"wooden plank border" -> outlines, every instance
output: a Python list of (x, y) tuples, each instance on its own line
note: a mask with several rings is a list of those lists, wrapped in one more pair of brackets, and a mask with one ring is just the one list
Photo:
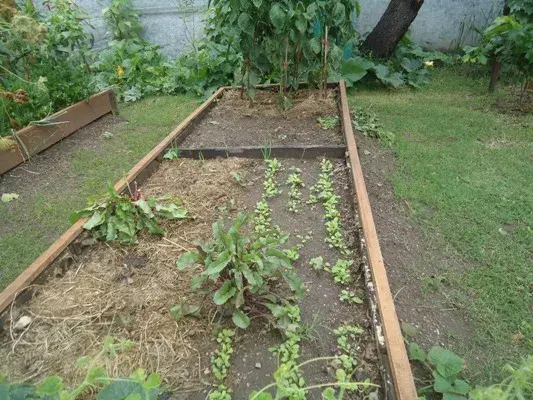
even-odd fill
[(49, 117), (55, 124), (44, 126), (30, 125), (12, 134), (17, 142), (16, 148), (10, 151), (0, 152), (0, 174), (4, 173), (26, 161), (32, 156), (46, 149), (97, 119), (111, 112), (115, 114), (118, 112), (115, 95), (112, 90), (106, 90), (92, 96), (87, 100), (82, 101), (68, 107), (53, 114)]
[(339, 158), (344, 158), (347, 148), (343, 145), (332, 146), (322, 145), (313, 145), (309, 146), (273, 146), (266, 148), (264, 147), (250, 146), (234, 148), (179, 148), (178, 153), (180, 158), (209, 159), (220, 157), (228, 157), (263, 158), (265, 152), (267, 151), (271, 157), (280, 158), (291, 158), (310, 159), (318, 157)]
[(392, 295), (385, 267), (373, 218), (369, 199), (359, 157), (351, 120), (345, 83), (342, 79), (339, 83), (341, 120), (348, 150), (350, 164), (355, 193), (354, 201), (357, 205), (367, 250), (368, 260), (376, 295), (379, 314), (383, 330), (390, 370), (394, 387), (395, 397), (399, 400), (412, 400), (418, 398), (411, 369)]
[[(83, 225), (86, 220), (82, 219), (74, 224), (55, 242), (43, 253), (8, 286), (0, 293), (0, 313), (3, 313), (13, 300), (33, 282), (53, 261), (57, 259), (60, 255), (83, 231)], [(125, 178), (118, 181), (114, 187), (116, 191), (120, 193), (126, 189), (131, 182), (138, 178), (141, 173), (147, 169), (151, 169), (156, 158), (174, 141), (181, 136), (183, 141), (190, 131), (185, 130), (205, 112), (224, 92), (224, 88), (220, 88), (207, 100), (185, 119), (166, 137), (132, 168)]]
[[(380, 322), (382, 327), (390, 371), (394, 387), (395, 398), (399, 400), (412, 400), (417, 398), (416, 390), (392, 296), (381, 252), (360, 162), (350, 116), (345, 81), (338, 83), (339, 93), (339, 111), (347, 146), (297, 146), (284, 150), (276, 146), (275, 151), (287, 154), (295, 151), (301, 155), (316, 153), (315, 157), (331, 151), (329, 157), (343, 157), (347, 149), (355, 192), (354, 201), (359, 212), (362, 227), (364, 244), (368, 257), (369, 269), (373, 285), (373, 290), (376, 296)], [(117, 192), (123, 192), (131, 182), (141, 179), (156, 168), (165, 150), (173, 145), (179, 146), (191, 132), (188, 128), (200, 119), (225, 91), (234, 88), (225, 86), (220, 88), (207, 100), (184, 120), (178, 126), (131, 169), (124, 179), (119, 180), (114, 187)], [(51, 246), (12, 282), (0, 295), (0, 314), (4, 312), (20, 293), (25, 291), (82, 233), (85, 220), (83, 219), (73, 225)], [(201, 150), (206, 158), (207, 151), (212, 151), (213, 156), (234, 152), (236, 157), (247, 153), (249, 157), (261, 155), (262, 148), (216, 149), (182, 149), (190, 152), (191, 156), (198, 155)], [(111, 111), (116, 111), (116, 103), (112, 97)]]

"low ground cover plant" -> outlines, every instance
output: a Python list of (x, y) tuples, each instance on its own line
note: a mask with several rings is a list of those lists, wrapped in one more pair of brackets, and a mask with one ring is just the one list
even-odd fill
[(165, 230), (158, 224), (161, 219), (183, 219), (188, 218), (187, 210), (176, 199), (166, 198), (157, 199), (152, 197), (147, 199), (142, 198), (140, 190), (129, 195), (120, 195), (111, 187), (108, 191), (107, 196), (94, 202), (88, 207), (74, 214), (71, 219), (74, 222), (81, 218), (89, 218), (82, 227), (90, 231), (95, 238), (99, 240), (112, 241), (116, 240), (124, 244), (133, 244), (137, 242), (137, 234), (146, 229), (152, 234), (163, 235)]

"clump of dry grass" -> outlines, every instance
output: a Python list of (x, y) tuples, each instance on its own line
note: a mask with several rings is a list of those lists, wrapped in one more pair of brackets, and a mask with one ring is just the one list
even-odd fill
[[(204, 162), (184, 159), (164, 163), (142, 188), (145, 196), (173, 195), (181, 198), (193, 219), (178, 221), (167, 221), (162, 224), (168, 234), (163, 238), (141, 235), (137, 246), (128, 247), (99, 243), (86, 250), (64, 276), (53, 279), (38, 288), (36, 297), (20, 307), (13, 307), (6, 331), (1, 337), (0, 370), (13, 380), (38, 380), (50, 374), (62, 376), (67, 386), (79, 381), (82, 372), (72, 367), (80, 356), (98, 353), (106, 335), (136, 342), (135, 348), (106, 363), (111, 376), (125, 376), (140, 367), (150, 371), (160, 373), (172, 390), (193, 391), (202, 386), (203, 370), (208, 366), (214, 318), (217, 311), (209, 301), (202, 302), (202, 318), (186, 318), (178, 322), (169, 315), (169, 308), (185, 297), (200, 304), (203, 300), (189, 293), (189, 283), (194, 271), (179, 272), (174, 262), (183, 252), (195, 247), (193, 240), (207, 240), (211, 235), (211, 225), (216, 218), (217, 209), (231, 199), (242, 209), (245, 189), (238, 185), (231, 176), (231, 171), (240, 171), (252, 165), (254, 161), (235, 159), (212, 160)], [(21, 332), (15, 332), (13, 326), (21, 315), (31, 316), (32, 323)], [(133, 252), (146, 262), (132, 266), (127, 264)]]

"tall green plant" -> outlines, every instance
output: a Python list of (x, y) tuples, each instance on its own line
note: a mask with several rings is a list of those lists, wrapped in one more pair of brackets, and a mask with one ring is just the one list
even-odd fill
[(191, 280), (191, 291), (205, 290), (209, 294), (216, 305), (227, 307), (231, 311), (234, 324), (243, 329), (249, 326), (250, 319), (245, 307), (256, 307), (277, 302), (277, 297), (272, 295), (269, 289), (272, 284), (280, 278), (284, 279), (299, 298), (303, 295), (303, 286), (293, 267), (290, 259), (283, 251), (281, 246), (288, 240), (288, 235), (272, 236), (261, 236), (253, 233), (253, 228), (249, 223), (249, 215), (245, 213), (239, 213), (228, 230), (224, 228), (224, 223), (220, 220), (213, 224), (213, 238), (212, 242), (199, 245), (199, 250), (185, 253), (177, 261), (178, 270), (183, 270), (198, 264), (203, 265), (204, 270)]

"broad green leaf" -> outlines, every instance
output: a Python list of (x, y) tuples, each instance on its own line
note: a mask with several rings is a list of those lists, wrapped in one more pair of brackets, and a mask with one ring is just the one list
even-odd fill
[(330, 388), (326, 388), (322, 393), (322, 396), (323, 400), (336, 400), (335, 394), (335, 390), (333, 388), (329, 387)]
[(401, 65), (407, 72), (411, 72), (420, 68), (423, 66), (423, 61), (420, 59), (412, 59), (404, 58), (401, 63)]
[(231, 280), (226, 280), (223, 284), (221, 288), (215, 292), (213, 299), (215, 303), (215, 304), (220, 305), (225, 304), (236, 292), (237, 291), (236, 287), (232, 284)]
[(36, 385), (36, 390), (38, 394), (49, 396), (59, 393), (63, 389), (62, 378), (55, 376), (51, 376), (46, 378), (40, 383)]
[(449, 377), (458, 373), (461, 371), (464, 363), (464, 360), (459, 357), (452, 352), (446, 349), (439, 347), (433, 347), (428, 355), (428, 359), (441, 375), (445, 377)]
[(236, 326), (242, 329), (246, 329), (249, 325), (250, 324), (250, 320), (248, 316), (241, 311), (237, 310), (233, 313), (232, 320)]
[(202, 275), (196, 275), (191, 279), (190, 286), (192, 291), (199, 290), (197, 289), (201, 288), (204, 283), (206, 279), (206, 277)]
[(142, 399), (146, 392), (140, 383), (127, 379), (121, 380), (121, 379), (112, 381), (109, 385), (105, 387), (97, 394), (96, 399), (99, 400), (122, 400), (131, 399), (131, 395), (140, 395)]
[(426, 354), (423, 349), (420, 348), (418, 344), (411, 342), (413, 343), (409, 343), (408, 349), (409, 357), (412, 360), (423, 362), (426, 360)]
[(200, 258), (200, 254), (197, 252), (187, 252), (180, 256), (176, 262), (177, 266), (178, 266), (178, 270), (182, 271), (183, 270), (194, 265)]
[(333, 12), (333, 18), (334, 22), (338, 25), (342, 25), (344, 24), (346, 15), (345, 14), (346, 10), (344, 4), (340, 2), (337, 2), (334, 7)]
[(377, 64), (373, 68), (377, 78), (385, 85), (389, 85), (395, 88), (399, 88), (405, 84), (402, 73), (395, 72), (391, 73), (388, 67), (381, 64)]
[(187, 210), (183, 207), (181, 207), (173, 203), (166, 205), (161, 205), (157, 204), (155, 208), (157, 213), (163, 217), (170, 220), (175, 219), (182, 219), (187, 218)]
[(252, 35), (253, 34), (255, 25), (252, 19), (248, 13), (242, 12), (244, 13), (241, 13), (238, 19), (238, 25), (241, 30), (246, 33), (250, 35)]
[(446, 378), (436, 371), (433, 371), (434, 383), (433, 388), (435, 392), (443, 394), (443, 399), (458, 400), (462, 400), (467, 398), (462, 395), (466, 395), (470, 391), (470, 387), (468, 383), (463, 380), (455, 378), (456, 377), (452, 376)]
[(344, 61), (341, 67), (341, 72), (344, 78), (348, 80), (352, 83), (354, 83), (360, 80), (367, 75), (367, 71), (370, 67), (367, 61), (359, 57), (355, 57)]
[(137, 206), (146, 216), (150, 218), (154, 218), (154, 214), (153, 214), (152, 210), (148, 204), (145, 200), (139, 200), (132, 203)]
[(313, 38), (309, 41), (309, 45), (311, 49), (315, 54), (319, 54), (321, 52), (322, 48), (321, 44), (318, 38)]
[(206, 266), (205, 274), (210, 275), (215, 275), (219, 273), (228, 265), (231, 260), (231, 256), (228, 250), (224, 251), (218, 255), (217, 259), (213, 261), (213, 262)]
[(272, 23), (276, 29), (281, 30), (283, 29), (285, 22), (286, 15), (284, 10), (282, 8), (279, 3), (274, 3), (270, 9), (269, 12), (269, 16)]
[(153, 373), (148, 376), (148, 377), (143, 385), (144, 387), (148, 389), (157, 388), (161, 385), (162, 380), (160, 374)]
[(253, 2), (254, 6), (258, 9), (260, 8), (262, 4), (262, 0), (253, 0)]
[(83, 228), (87, 230), (91, 230), (105, 222), (105, 215), (106, 215), (105, 211), (99, 210), (97, 210), (92, 216), (83, 226)]

